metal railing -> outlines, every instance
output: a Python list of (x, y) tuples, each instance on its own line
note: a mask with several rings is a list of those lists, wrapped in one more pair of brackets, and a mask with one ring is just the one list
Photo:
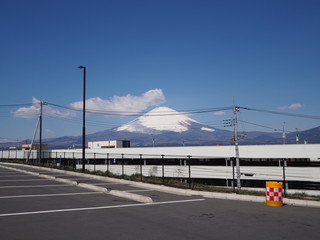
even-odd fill
[[(199, 183), (203, 184), (228, 187), (235, 190), (235, 164), (234, 159), (222, 159), (198, 158), (191, 156), (173, 156), (159, 155), (157, 156), (145, 154), (117, 154), (92, 152), (86, 154), (86, 158), (85, 167), (87, 172), (108, 176), (124, 178), (129, 178), (133, 176), (134, 180), (145, 181), (152, 179), (160, 184), (166, 185), (179, 184), (189, 188), (193, 188), (195, 184)], [(241, 185), (244, 187), (264, 187), (265, 181), (283, 181), (285, 190), (289, 188), (313, 189), (320, 190), (320, 162), (310, 162), (304, 159), (300, 160), (272, 159), (262, 161), (254, 160), (240, 160), (241, 170)], [(43, 165), (77, 171), (81, 171), (82, 167), (82, 152), (78, 151), (54, 151), (42, 152), (41, 159), (38, 151), (32, 150), (28, 159), (27, 156), (29, 151), (13, 150), (1, 151), (0, 161), (14, 161), (37, 165)]]

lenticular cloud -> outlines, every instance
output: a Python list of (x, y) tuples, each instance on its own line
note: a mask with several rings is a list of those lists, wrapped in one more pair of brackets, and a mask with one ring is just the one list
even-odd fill
[[(99, 98), (101, 97), (91, 98), (86, 100), (86, 108), (92, 110), (97, 111), (117, 111), (122, 112), (125, 114), (135, 113), (140, 112), (146, 109), (151, 106), (157, 106), (165, 102), (165, 97), (161, 89), (153, 89), (146, 92), (139, 96), (134, 96), (130, 94), (123, 96), (114, 96), (106, 100)], [(73, 108), (82, 109), (83, 101), (78, 101), (80, 102), (75, 102), (69, 105)]]

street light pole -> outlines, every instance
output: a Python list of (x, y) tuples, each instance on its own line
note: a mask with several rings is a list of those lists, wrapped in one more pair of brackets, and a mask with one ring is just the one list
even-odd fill
[(85, 135), (86, 131), (85, 130), (85, 110), (86, 92), (86, 67), (84, 66), (80, 66), (77, 68), (82, 69), (83, 69), (83, 120), (82, 137), (82, 172), (85, 172)]

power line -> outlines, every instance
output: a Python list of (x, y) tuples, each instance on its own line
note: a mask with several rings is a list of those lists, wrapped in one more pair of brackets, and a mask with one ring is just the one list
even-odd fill
[(32, 105), (32, 103), (22, 103), (18, 104), (14, 104), (0, 105), (0, 107), (16, 107), (25, 106)]
[[(159, 112), (156, 114), (148, 114), (148, 112), (138, 112), (118, 111), (105, 111), (93, 109), (86, 109), (86, 112), (89, 113), (102, 115), (117, 116), (165, 116), (182, 115), (195, 114), (212, 112), (219, 111), (231, 110), (233, 108), (231, 107), (222, 107), (218, 108), (209, 108), (205, 109), (185, 110), (181, 110), (177, 112), (171, 113), (173, 112), (165, 111)], [(52, 103), (47, 103), (50, 105), (69, 110), (75, 111), (82, 112), (82, 108), (78, 108), (70, 107), (65, 106)]]
[[(101, 115), (112, 116), (126, 116), (130, 117), (135, 116), (137, 117), (142, 116), (148, 117), (163, 116), (186, 115), (193, 114), (198, 114), (214, 112), (221, 111), (232, 110), (232, 107), (217, 107), (215, 108), (206, 108), (187, 110), (179, 110), (178, 112), (164, 111), (160, 111), (156, 113), (142, 112), (118, 111), (106, 111), (94, 109), (87, 109), (86, 112), (88, 113)], [(320, 120), (320, 116), (316, 116), (275, 111), (245, 107), (238, 107), (236, 108), (252, 111), (262, 112), (272, 114), (304, 118)], [(62, 119), (71, 122), (78, 123), (82, 120), (71, 116), (61, 116), (60, 114), (52, 112), (48, 113), (44, 112), (45, 117)], [(88, 123), (89, 125), (97, 127), (115, 127), (119, 125), (115, 123), (108, 123), (100, 121), (89, 120)], [(230, 126), (221, 120), (220, 119), (219, 121), (215, 121), (201, 122), (209, 127), (216, 128)], [(75, 111), (82, 112), (82, 108), (77, 108), (65, 106), (53, 103), (47, 103), (50, 105), (60, 108), (66, 109), (71, 111)], [(18, 107), (39, 104), (37, 103), (22, 103), (18, 104), (12, 104), (0, 105), (1, 108), (10, 107)], [(250, 124), (264, 128), (271, 129), (275, 131), (283, 131), (280, 129), (274, 128), (260, 124), (239, 120), (241, 122), (245, 123)], [(40, 112), (36, 109), (30, 110), (26, 114), (34, 116)], [(6, 112), (0, 112), (0, 118), (6, 117)]]
[(259, 124), (246, 121), (242, 120), (238, 120), (238, 121), (249, 124), (264, 128), (270, 129), (276, 131), (283, 131), (281, 129), (271, 128), (273, 127), (266, 126)]
[[(118, 127), (128, 123), (110, 123), (99, 121), (91, 120), (87, 120), (87, 124), (90, 126), (97, 127), (104, 127), (111, 128)], [(43, 115), (47, 118), (56, 119), (64, 121), (68, 121), (68, 122), (77, 124), (81, 124), (81, 119), (79, 118), (74, 117), (72, 118), (65, 117), (61, 117), (58, 115), (54, 116), (51, 114), (47, 115), (45, 114)], [(204, 124), (209, 128), (219, 128), (226, 127), (226, 126), (221, 119), (220, 121), (213, 124), (201, 123)], [(176, 126), (173, 124), (164, 123), (160, 125), (169, 127), (172, 126)], [(200, 129), (196, 127), (192, 127), (188, 126), (189, 129)], [(159, 124), (149, 124), (149, 126), (156, 126)]]
[[(279, 132), (283, 132), (283, 129), (276, 128), (272, 128), (272, 127), (259, 124), (246, 121), (242, 120), (238, 120), (238, 121), (242, 121), (241, 122), (253, 125), (260, 127), (269, 129)], [(297, 131), (295, 130), (289, 131), (287, 130), (286, 129), (285, 133), (294, 133)]]
[[(157, 112), (160, 114), (153, 114), (145, 115), (149, 112), (142, 112), (116, 111), (105, 111), (94, 109), (87, 109), (86, 112), (94, 114), (108, 115), (115, 116), (143, 116), (141, 115), (150, 116), (158, 116), (177, 115), (181, 115), (194, 114), (221, 111), (231, 110), (233, 107), (220, 107), (216, 108), (206, 108), (202, 109), (184, 110), (180, 110), (177, 112), (172, 113), (168, 111)], [(320, 116), (301, 114), (290, 113), (284, 112), (275, 111), (245, 107), (238, 106), (238, 108), (251, 111), (263, 112), (273, 114), (304, 118), (315, 119), (320, 119)], [(29, 103), (7, 104), (0, 104), (0, 108), (11, 107), (19, 107), (32, 105), (37, 104), (41, 104), (39, 103)], [(65, 106), (53, 103), (47, 103), (50, 105), (66, 109), (73, 111), (77, 111), (82, 112), (82, 108), (77, 108)]]
[(314, 119), (320, 120), (320, 116), (307, 115), (303, 114), (298, 114), (283, 112), (274, 111), (259, 109), (250, 108), (246, 107), (238, 107), (245, 110), (249, 110), (253, 111), (262, 112), (273, 114), (288, 116), (297, 117), (303, 118)]
[[(88, 121), (86, 121), (86, 122), (88, 126), (97, 127), (111, 128), (119, 126), (118, 124), (110, 124), (106, 123), (106, 124), (101, 123), (101, 124)], [(48, 116), (48, 118), (52, 118), (62, 121), (66, 121), (71, 123), (78, 124), (78, 125), (82, 124), (81, 119), (76, 119), (78, 118), (73, 119), (65, 118), (58, 118), (50, 116)]]

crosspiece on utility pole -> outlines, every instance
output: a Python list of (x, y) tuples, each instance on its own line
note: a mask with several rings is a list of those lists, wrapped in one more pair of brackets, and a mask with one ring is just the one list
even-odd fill
[(223, 120), (223, 127), (231, 127), (232, 125), (232, 119), (225, 119), (227, 120)]

